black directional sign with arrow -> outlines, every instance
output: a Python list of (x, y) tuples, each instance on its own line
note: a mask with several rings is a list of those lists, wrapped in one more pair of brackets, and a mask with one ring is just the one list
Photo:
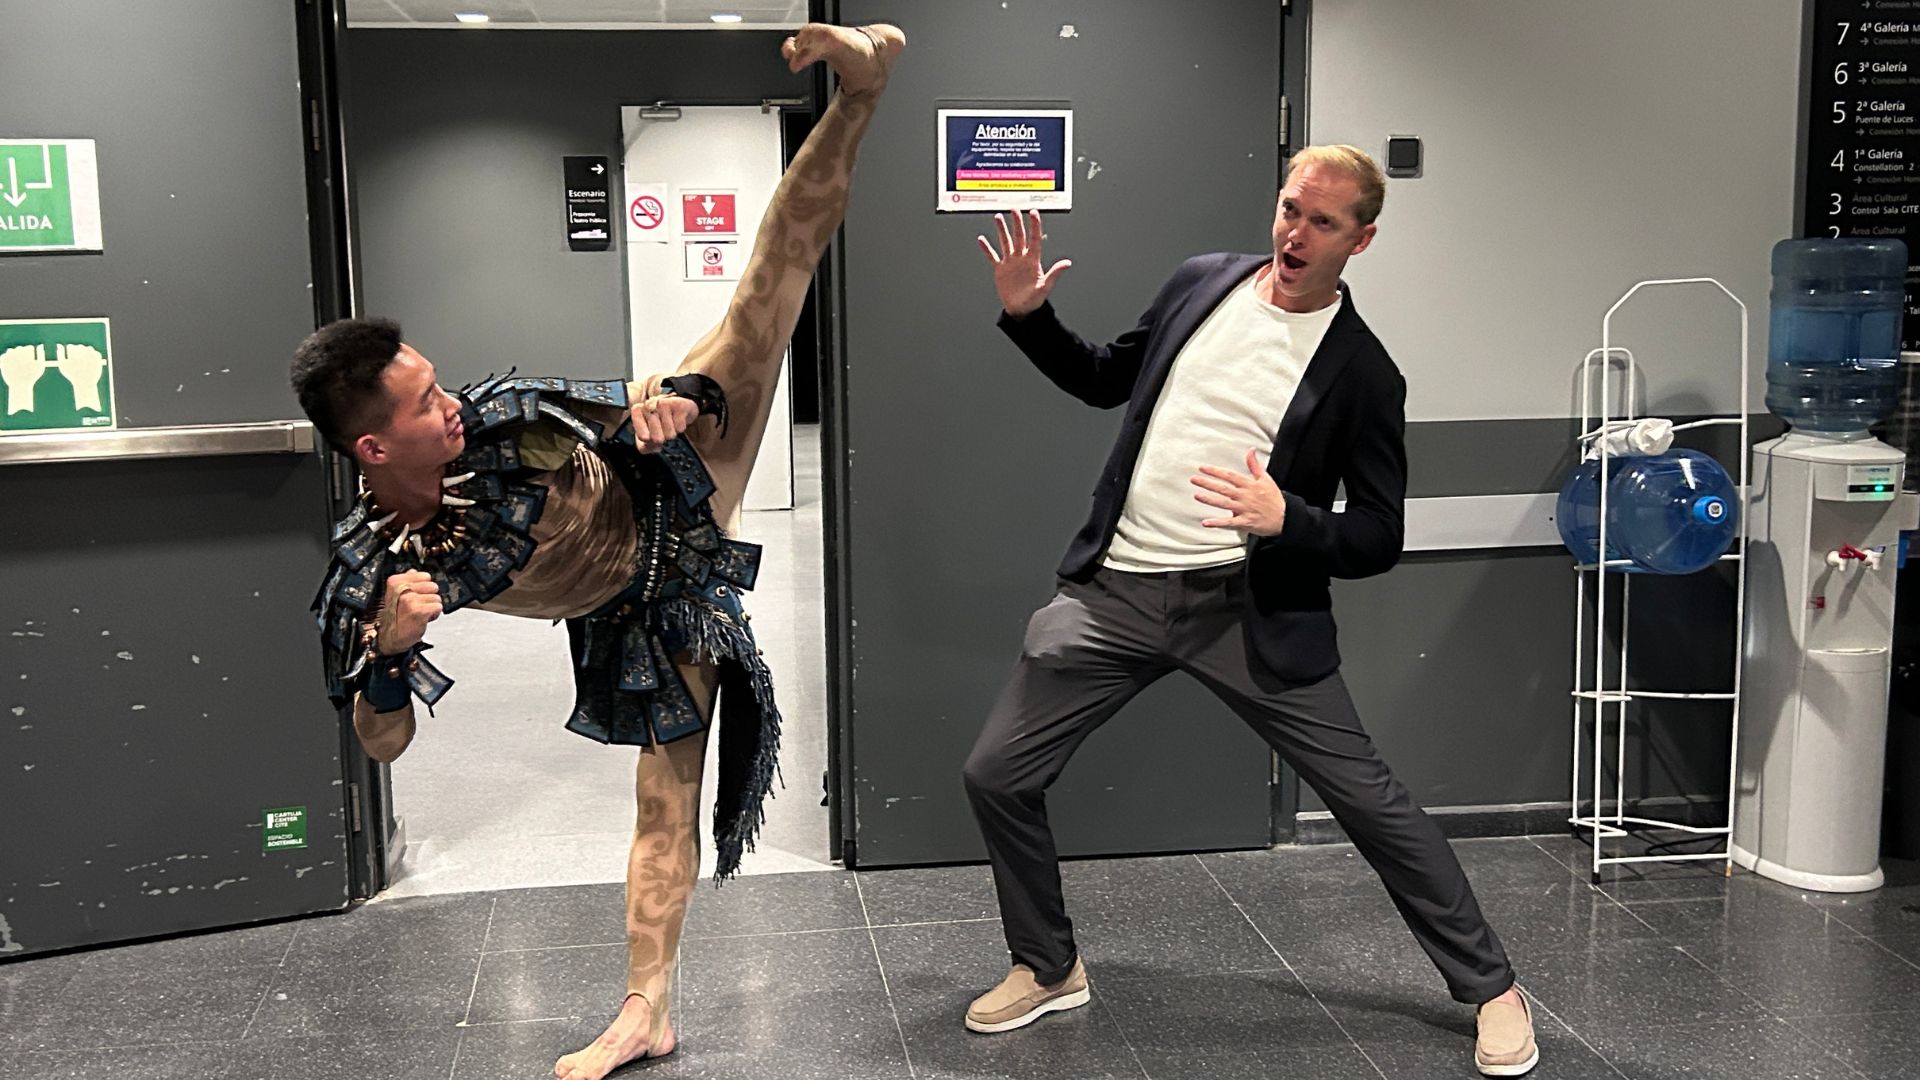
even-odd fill
[(575, 251), (605, 251), (611, 246), (611, 206), (608, 158), (604, 156), (566, 155), (564, 161), (566, 232), (569, 249)]

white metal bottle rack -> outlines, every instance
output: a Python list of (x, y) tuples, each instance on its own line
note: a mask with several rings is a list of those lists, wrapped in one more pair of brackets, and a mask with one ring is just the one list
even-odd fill
[[(1608, 559), (1607, 490), (1611, 461), (1604, 453), (1600, 460), (1599, 564), (1577, 564), (1570, 825), (1576, 834), (1591, 833), (1591, 874), (1597, 882), (1605, 865), (1720, 860), (1731, 871), (1730, 844), (1739, 731), (1741, 675), (1745, 639), (1747, 516), (1750, 442), (1746, 406), (1749, 382), (1749, 333), (1747, 305), (1713, 277), (1640, 281), (1610, 307), (1603, 318), (1601, 347), (1588, 353), (1581, 364), (1579, 460), (1592, 442), (1639, 420), (1635, 362), (1629, 350), (1612, 347), (1611, 325), (1615, 314), (1643, 289), (1704, 284), (1715, 287), (1740, 310), (1739, 380), (1732, 398), (1741, 411), (1676, 425), (1674, 431), (1715, 426), (1738, 427), (1738, 536), (1732, 549), (1719, 560), (1737, 566), (1732, 688), (1710, 692), (1630, 688), (1631, 603), (1635, 573), (1616, 572), (1633, 565), (1630, 559)], [(1626, 747), (1629, 724), (1641, 720), (1635, 704), (1664, 700), (1725, 701), (1732, 717), (1727, 759), (1728, 795), (1724, 824), (1671, 821), (1629, 814), (1626, 786)], [(1685, 839), (1718, 837), (1717, 850), (1632, 855), (1607, 853), (1606, 841), (1630, 838), (1643, 831), (1673, 832)], [(1609, 570), (1619, 582), (1620, 629), (1617, 649), (1607, 639)], [(1609, 373), (1615, 357), (1625, 360), (1624, 414), (1614, 416), (1615, 399)], [(1615, 744), (1611, 812), (1606, 812), (1604, 763), (1609, 727)], [(1590, 739), (1587, 760), (1591, 812), (1583, 815), (1583, 738)], [(1588, 639), (1587, 595), (1590, 581), (1596, 598), (1590, 645)], [(1591, 408), (1596, 367), (1600, 386), (1598, 414)]]

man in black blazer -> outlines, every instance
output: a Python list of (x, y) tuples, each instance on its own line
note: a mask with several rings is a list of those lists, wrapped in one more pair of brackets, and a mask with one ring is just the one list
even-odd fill
[[(1479, 1007), (1476, 1065), (1488, 1076), (1521, 1076), (1538, 1061), (1530, 1014), (1499, 939), (1486, 922), (1451, 847), (1381, 760), (1360, 723), (1341, 677), (1328, 579), (1366, 577), (1392, 568), (1403, 550), (1405, 380), (1359, 314), (1339, 275), (1348, 259), (1369, 247), (1384, 194), (1384, 179), (1371, 157), (1353, 147), (1313, 147), (1295, 155), (1277, 205), (1271, 256), (1218, 254), (1190, 258), (1163, 286), (1136, 327), (1104, 347), (1084, 340), (1061, 324), (1047, 297), (1069, 262), (1043, 269), (1040, 215), (999, 217), (999, 247), (980, 237), (1004, 309), (999, 326), (1051, 381), (1090, 405), (1127, 408), (1121, 432), (1098, 479), (1091, 516), (1068, 548), (1056, 597), (1030, 620), (1020, 660), (971, 752), (963, 778), (991, 858), (1013, 968), (1005, 981), (971, 1004), (965, 1023), (975, 1032), (1007, 1031), (1088, 1000), (1088, 983), (1065, 908), (1044, 795), (1080, 742), (1148, 684), (1176, 669), (1196, 677), (1256, 730), (1322, 797), (1377, 874), (1456, 999)], [(1345, 511), (1332, 509), (1344, 483)]]

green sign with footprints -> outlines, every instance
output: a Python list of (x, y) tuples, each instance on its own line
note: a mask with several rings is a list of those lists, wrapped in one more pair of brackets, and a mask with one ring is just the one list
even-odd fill
[(52, 251), (102, 251), (102, 233), (95, 152), (93, 140), (65, 140), (45, 141), (0, 139), (0, 255)]
[(0, 320), (0, 437), (16, 434), (115, 428), (112, 358), (108, 319)]

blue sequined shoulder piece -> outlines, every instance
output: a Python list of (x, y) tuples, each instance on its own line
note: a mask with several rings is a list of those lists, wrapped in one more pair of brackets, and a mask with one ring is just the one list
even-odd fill
[[(511, 585), (512, 574), (526, 565), (537, 546), (531, 534), (544, 509), (548, 488), (533, 480), (539, 471), (523, 461), (517, 437), (537, 425), (547, 426), (604, 455), (635, 452), (630, 426), (623, 424), (611, 438), (602, 438), (600, 422), (582, 412), (581, 406), (626, 408), (628, 397), (625, 381), (519, 377), (492, 377), (458, 392), (467, 439), (462, 455), (448, 467), (447, 510), (427, 531), (440, 527), (441, 535), (408, 534), (392, 527), (390, 518), (379, 519), (365, 494), (332, 530), (333, 558), (312, 605), (321, 635), (329, 696), (344, 707), (364, 675), (387, 576), (407, 570), (424, 570), (438, 584), (446, 611), (492, 600)], [(683, 495), (704, 499), (713, 489), (697, 456), (681, 439), (670, 448), (675, 462), (668, 467)], [(414, 691), (431, 706), (453, 683), (422, 659), (412, 670)]]

